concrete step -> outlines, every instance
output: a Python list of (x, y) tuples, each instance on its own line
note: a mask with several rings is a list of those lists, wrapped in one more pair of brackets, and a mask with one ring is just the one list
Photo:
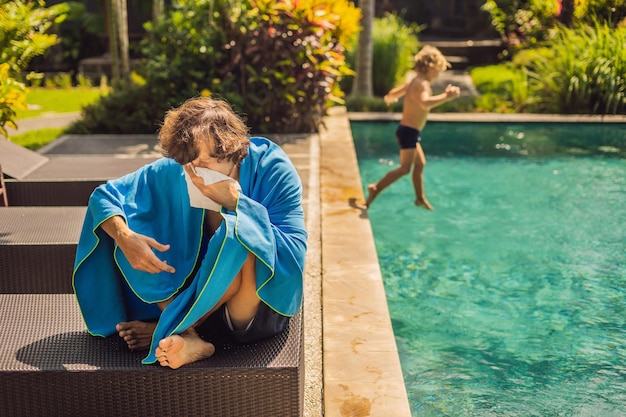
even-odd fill
[(445, 57), (447, 61), (451, 64), (450, 70), (464, 70), (468, 67), (469, 63), (469, 59), (467, 57), (463, 56), (454, 56), (446, 55)]
[(499, 62), (499, 54), (506, 48), (500, 39), (472, 40), (457, 40), (423, 39), (422, 44), (428, 44), (437, 47), (448, 59), (452, 65), (452, 69), (461, 70), (474, 66), (478, 66), (495, 64)]
[(302, 318), (298, 313), (286, 331), (272, 338), (252, 344), (238, 345), (217, 331), (212, 341), (216, 346), (216, 353), (213, 357), (173, 370), (155, 365), (142, 365), (141, 360), (147, 352), (129, 351), (120, 337), (100, 338), (87, 335), (74, 295), (66, 294), (0, 294), (0, 336), (4, 342), (0, 344), (0, 415), (13, 417), (86, 416), (288, 416), (301, 416), (303, 407), (303, 371)]

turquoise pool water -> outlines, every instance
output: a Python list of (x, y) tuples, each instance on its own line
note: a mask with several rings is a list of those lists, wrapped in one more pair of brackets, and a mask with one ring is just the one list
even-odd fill
[[(413, 416), (506, 417), (592, 416), (597, 417), (626, 416), (626, 144), (625, 126), (561, 125), (460, 124), (430, 123), (425, 130), (423, 145), (426, 153), (425, 190), (435, 212), (415, 207), (413, 189), (408, 175), (380, 194), (368, 212), (371, 221)], [(351, 123), (364, 188), (398, 163), (398, 150), (393, 137), (396, 123)]]

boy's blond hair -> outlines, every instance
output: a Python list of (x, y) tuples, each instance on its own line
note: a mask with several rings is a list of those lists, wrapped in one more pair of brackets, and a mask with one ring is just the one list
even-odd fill
[(414, 62), (415, 60), (414, 69), (419, 73), (426, 73), (429, 68), (434, 68), (440, 71), (444, 71), (451, 66), (438, 48), (430, 45), (426, 45), (415, 55)]

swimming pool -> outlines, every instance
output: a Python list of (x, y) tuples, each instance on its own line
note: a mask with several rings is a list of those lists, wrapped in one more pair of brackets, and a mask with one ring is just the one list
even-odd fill
[[(413, 206), (414, 194), (408, 175), (382, 192), (368, 211), (374, 235), (412, 412), (419, 417), (440, 416), (626, 416), (626, 169), (626, 130), (625, 125), (473, 123), (428, 123), (422, 142), (428, 161), (425, 171), (425, 190), (436, 211), (432, 212)], [(351, 122), (364, 189), (399, 161), (394, 136), (395, 122)]]

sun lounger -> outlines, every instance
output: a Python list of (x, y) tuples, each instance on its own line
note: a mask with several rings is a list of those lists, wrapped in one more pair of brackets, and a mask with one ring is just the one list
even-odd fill
[[(302, 313), (298, 313), (284, 333), (270, 339), (247, 345), (239, 345), (224, 335), (216, 335), (216, 354), (211, 358), (174, 370), (140, 363), (146, 352), (131, 352), (117, 336), (106, 338), (93, 337), (87, 333), (71, 288), (71, 276), (76, 246), (86, 207), (82, 205), (68, 207), (69, 203), (84, 201), (89, 189), (105, 178), (88, 178), (85, 173), (103, 172), (108, 168), (101, 163), (108, 161), (118, 170), (149, 162), (149, 158), (128, 159), (97, 155), (85, 156), (56, 155), (25, 178), (7, 181), (9, 187), (15, 187), (16, 201), (33, 202), (37, 193), (50, 193), (39, 198), (55, 204), (64, 202), (64, 206), (14, 207), (0, 208), (0, 338), (4, 341), (0, 346), (0, 416), (24, 417), (49, 416), (273, 416), (301, 416), (304, 408), (304, 366)], [(308, 142), (304, 140), (285, 144), (303, 180), (306, 195), (308, 180)], [(64, 170), (70, 167), (82, 177), (70, 179)], [(54, 187), (68, 187), (60, 191)]]
[(223, 416), (301, 416), (303, 404), (303, 370), (302, 319), (300, 313), (293, 319), (288, 330), (279, 336), (249, 345), (237, 345), (225, 335), (218, 335), (216, 340), (217, 352), (214, 357), (176, 370), (164, 369), (157, 365), (142, 365), (141, 360), (146, 353), (129, 351), (122, 340), (115, 336), (104, 339), (88, 335), (71, 288), (71, 275), (76, 245), (86, 207), (6, 207), (0, 213), (0, 336), (4, 341), (0, 346), (0, 416), (135, 416), (139, 415), (162, 416), (174, 415)]

